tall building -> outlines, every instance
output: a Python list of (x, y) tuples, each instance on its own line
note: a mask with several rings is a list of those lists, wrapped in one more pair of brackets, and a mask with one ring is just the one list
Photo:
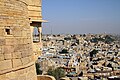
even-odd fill
[[(41, 0), (0, 0), (0, 80), (37, 80), (36, 72), (35, 67), (35, 59), (34, 54), (36, 55), (39, 53), (41, 45), (41, 23), (45, 21), (43, 19), (42, 21), (41, 8)], [(33, 35), (34, 27), (36, 27), (37, 33), (39, 35)], [(32, 36), (38, 37), (38, 39), (34, 40), (34, 37)], [(37, 50), (39, 51), (34, 51)]]

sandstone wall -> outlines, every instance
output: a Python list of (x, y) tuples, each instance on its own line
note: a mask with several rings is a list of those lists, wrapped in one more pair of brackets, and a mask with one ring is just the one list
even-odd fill
[(28, 10), (29, 17), (31, 18), (31, 21), (36, 20), (40, 21), (41, 19), (42, 21), (42, 11), (41, 6), (42, 8), (41, 4), (41, 0), (28, 0), (28, 8), (29, 12)]
[(41, 9), (42, 5), (41, 6), (42, 1), (41, 3), (42, 0), (28, 0), (28, 12), (29, 18), (31, 22), (30, 24), (31, 28), (31, 32), (34, 33), (34, 28), (37, 28), (39, 33), (39, 41), (33, 41), (33, 46), (32, 44), (33, 49), (34, 59), (37, 60), (37, 57), (41, 55), (42, 41), (41, 43), (42, 33), (42, 22), (44, 22), (44, 20), (42, 20), (42, 7)]
[(39, 80), (56, 80), (53, 76), (45, 75), (38, 75), (37, 78)]
[(29, 18), (28, 13), (27, 3), (25, 2), (28, 0), (0, 0), (0, 80), (37, 80), (35, 69), (34, 60), (33, 62), (32, 45), (31, 34)]

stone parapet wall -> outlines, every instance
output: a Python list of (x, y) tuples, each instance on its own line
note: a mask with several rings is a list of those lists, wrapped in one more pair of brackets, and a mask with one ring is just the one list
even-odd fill
[(3, 80), (35, 80), (37, 79), (35, 70), (34, 59), (32, 45), (31, 33), (29, 17), (28, 13), (27, 0), (0, 0), (0, 79)]
[(0, 75), (0, 80), (37, 80), (35, 72), (35, 68), (34, 67), (36, 66), (33, 65), (31, 65), (22, 69), (10, 71), (10, 72)]
[(37, 78), (37, 80), (56, 80), (53, 76), (45, 75), (38, 75)]

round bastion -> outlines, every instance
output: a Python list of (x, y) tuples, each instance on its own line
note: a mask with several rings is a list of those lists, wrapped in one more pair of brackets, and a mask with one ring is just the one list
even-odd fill
[(27, 1), (30, 1), (28, 0), (0, 0), (0, 80), (37, 80), (36, 74), (34, 61), (32, 51), (33, 53), (31, 35), (30, 23), (28, 14)]

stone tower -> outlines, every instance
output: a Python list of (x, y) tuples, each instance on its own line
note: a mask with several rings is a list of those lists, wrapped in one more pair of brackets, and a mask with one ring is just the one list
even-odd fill
[[(44, 20), (42, 20), (42, 8), (41, 10), (42, 4), (41, 5), (42, 1), (43, 0), (28, 0), (28, 13), (30, 21), (30, 26), (32, 35), (33, 45), (32, 43), (34, 57), (36, 60), (37, 56), (39, 56), (41, 53), (41, 49), (39, 48), (42, 48), (41, 35), (42, 37), (42, 24), (41, 26), (42, 22), (47, 22)], [(37, 31), (35, 31), (36, 28)], [(34, 33), (37, 32), (36, 34)]]
[[(38, 9), (38, 11), (34, 11), (37, 9), (42, 7), (40, 6), (36, 6), (41, 4), (37, 3), (33, 4), (30, 3), (34, 2), (33, 3), (38, 1), (35, 0), (0, 0), (0, 80), (37, 80), (37, 78), (35, 68), (35, 64), (33, 52), (33, 44), (32, 37), (31, 26), (37, 25), (37, 28), (41, 27), (42, 19), (43, 18), (39, 16), (42, 15), (38, 13), (38, 15), (37, 16), (33, 15), (34, 13), (37, 14), (36, 12), (40, 12)], [(40, 35), (39, 35), (40, 37), (42, 36)], [(40, 30), (39, 32), (41, 33)], [(42, 0), (38, 0), (40, 1)]]

